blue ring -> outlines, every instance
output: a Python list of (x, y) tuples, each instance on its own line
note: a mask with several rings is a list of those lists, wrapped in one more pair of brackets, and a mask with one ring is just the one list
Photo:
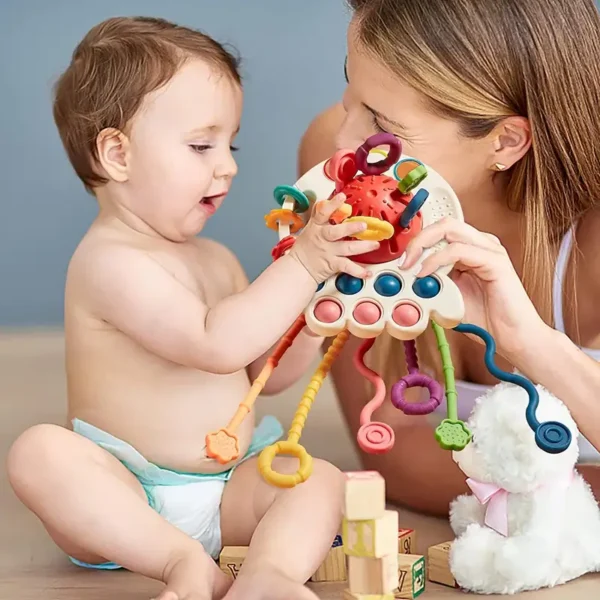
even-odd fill
[(280, 185), (275, 188), (273, 193), (275, 199), (280, 206), (282, 206), (284, 201), (285, 196), (291, 196), (296, 202), (296, 206), (293, 212), (302, 213), (309, 209), (310, 203), (306, 195), (297, 188), (287, 185)]
[(564, 424), (554, 421), (540, 423), (535, 414), (539, 404), (539, 395), (533, 383), (521, 375), (509, 373), (498, 368), (494, 362), (494, 355), (496, 351), (496, 346), (493, 337), (484, 329), (472, 324), (460, 324), (454, 328), (457, 332), (476, 335), (484, 341), (486, 347), (485, 362), (488, 371), (499, 380), (515, 384), (523, 388), (530, 397), (526, 411), (526, 419), (535, 436), (536, 444), (547, 453), (554, 454), (562, 453), (570, 446), (572, 438), (571, 432)]
[(400, 217), (400, 226), (405, 229), (409, 227), (410, 223), (425, 203), (429, 196), (429, 192), (425, 189), (421, 188), (410, 201), (404, 210)]

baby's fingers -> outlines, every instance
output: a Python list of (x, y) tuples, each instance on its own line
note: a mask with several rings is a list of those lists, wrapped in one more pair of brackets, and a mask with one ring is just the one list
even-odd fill
[(335, 254), (339, 256), (349, 257), (359, 255), (377, 250), (381, 243), (377, 241), (357, 240), (347, 240), (349, 241), (337, 242), (335, 245)]
[(335, 195), (331, 200), (323, 200), (316, 203), (313, 212), (313, 217), (314, 222), (320, 225), (326, 224), (335, 211), (340, 208), (345, 201), (347, 197), (342, 193)]
[(323, 228), (323, 236), (329, 241), (337, 241), (354, 235), (363, 232), (367, 229), (367, 223), (360, 221), (352, 221), (350, 222), (346, 222), (336, 225), (328, 225)]
[(361, 265), (348, 259), (340, 259), (340, 262), (337, 271), (341, 273), (345, 273), (351, 276), (361, 279), (366, 279), (371, 276), (371, 272), (369, 271), (368, 266)]

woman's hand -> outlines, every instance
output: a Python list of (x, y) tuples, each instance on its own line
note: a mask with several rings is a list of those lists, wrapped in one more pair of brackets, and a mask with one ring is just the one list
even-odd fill
[(539, 339), (549, 328), (541, 318), (527, 294), (514, 268), (506, 250), (495, 236), (480, 231), (461, 221), (448, 218), (424, 228), (407, 246), (405, 261), (402, 265), (403, 270), (414, 266), (424, 250), (443, 240), (449, 243), (443, 249), (429, 256), (424, 260), (418, 278), (430, 275), (442, 266), (455, 265), (450, 276), (459, 288), (464, 298), (465, 310), (464, 322), (474, 324), (484, 328), (494, 337), (499, 352), (510, 361), (512, 356), (518, 356), (526, 347)]

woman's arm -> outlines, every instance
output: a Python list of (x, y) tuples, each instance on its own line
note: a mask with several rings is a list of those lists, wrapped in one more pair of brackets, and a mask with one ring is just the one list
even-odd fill
[(534, 337), (517, 352), (506, 357), (517, 369), (534, 381), (542, 385), (567, 405), (581, 432), (596, 449), (600, 450), (600, 364), (582, 351), (563, 333), (544, 325)]
[(541, 318), (527, 294), (504, 248), (494, 236), (479, 231), (463, 222), (448, 219), (427, 227), (412, 240), (408, 247), (402, 270), (413, 266), (423, 250), (445, 239), (448, 243), (445, 248), (427, 258), (423, 263), (420, 276), (429, 275), (443, 265), (455, 265), (453, 278), (460, 289), (465, 302), (465, 321), (485, 328), (495, 339), (499, 353), (530, 379), (542, 385), (559, 398), (568, 406), (581, 432), (595, 448), (600, 449), (600, 364), (587, 356), (563, 334), (549, 327)]

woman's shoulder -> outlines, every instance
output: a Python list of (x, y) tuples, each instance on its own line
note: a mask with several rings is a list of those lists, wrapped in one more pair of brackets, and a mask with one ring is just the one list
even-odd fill
[(340, 128), (346, 112), (340, 102), (331, 106), (317, 115), (311, 122), (303, 135), (299, 146), (298, 157), (298, 170), (299, 174), (303, 174), (314, 166), (330, 157), (336, 151), (336, 136)]
[(582, 219), (577, 232), (577, 241), (583, 260), (583, 266), (589, 280), (587, 285), (593, 288), (596, 298), (600, 298), (600, 207), (592, 210)]

